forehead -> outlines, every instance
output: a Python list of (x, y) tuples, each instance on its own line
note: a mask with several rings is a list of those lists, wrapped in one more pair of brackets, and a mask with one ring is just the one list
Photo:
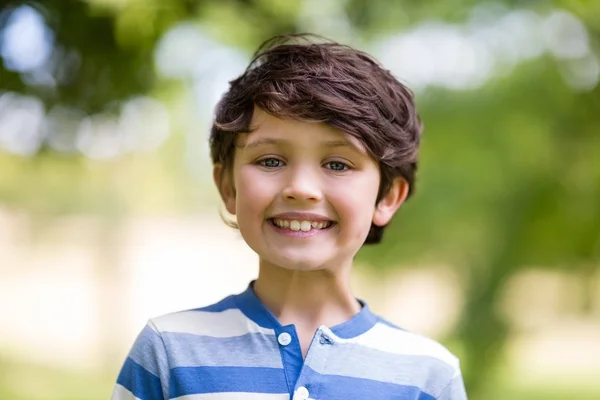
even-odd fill
[(363, 143), (357, 138), (336, 128), (321, 122), (302, 121), (287, 119), (282, 119), (269, 114), (259, 108), (255, 108), (251, 123), (251, 133), (244, 136), (242, 140), (238, 142), (238, 147), (245, 148), (260, 145), (283, 145), (285, 144), (299, 146), (306, 145), (315, 145), (331, 147), (347, 147), (366, 154), (367, 150)]

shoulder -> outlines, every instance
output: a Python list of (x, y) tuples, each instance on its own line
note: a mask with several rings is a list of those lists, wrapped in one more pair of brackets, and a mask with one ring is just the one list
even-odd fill
[(458, 357), (443, 345), (435, 340), (425, 336), (402, 329), (386, 320), (378, 316), (378, 320), (370, 330), (352, 340), (357, 344), (381, 352), (388, 358), (396, 356), (404, 362), (409, 361), (422, 367), (427, 367), (436, 371), (449, 378), (459, 373), (460, 369)]
[(371, 329), (361, 335), (349, 340), (355, 346), (352, 351), (362, 359), (371, 361), (370, 369), (378, 375), (378, 379), (403, 385), (417, 388), (435, 398), (447, 398), (446, 393), (453, 393), (451, 398), (460, 399), (465, 398), (459, 359), (442, 344), (428, 337), (402, 329), (379, 317), (377, 321)]
[(159, 335), (188, 334), (203, 336), (218, 337), (232, 337), (265, 330), (246, 317), (238, 307), (235, 295), (231, 295), (214, 304), (199, 308), (184, 310), (170, 313), (155, 317), (149, 320), (149, 324)]

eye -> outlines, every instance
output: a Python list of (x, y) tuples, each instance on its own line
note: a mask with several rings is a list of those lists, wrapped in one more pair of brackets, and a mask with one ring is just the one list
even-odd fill
[(325, 164), (327, 168), (333, 171), (340, 172), (345, 171), (349, 169), (348, 165), (342, 162), (338, 161), (330, 161)]
[(267, 158), (260, 160), (258, 163), (263, 166), (267, 168), (277, 168), (283, 166), (283, 162), (280, 160), (276, 158)]

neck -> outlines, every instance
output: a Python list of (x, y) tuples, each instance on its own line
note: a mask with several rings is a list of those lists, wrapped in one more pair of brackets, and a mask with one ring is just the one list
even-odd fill
[(266, 307), (272, 312), (282, 325), (294, 324), (304, 329), (313, 330), (322, 325), (331, 327), (346, 321), (350, 319), (360, 311), (361, 306), (352, 294), (349, 281), (349, 268), (342, 270), (294, 271), (260, 262), (259, 275), (254, 285), (254, 290), (256, 294)]

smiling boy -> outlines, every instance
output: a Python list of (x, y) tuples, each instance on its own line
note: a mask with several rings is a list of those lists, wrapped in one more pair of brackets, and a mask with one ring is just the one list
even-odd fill
[(228, 297), (212, 306), (170, 314), (152, 319), (138, 337), (122, 369), (112, 399), (325, 399), (377, 399), (464, 400), (466, 396), (457, 358), (437, 342), (400, 329), (373, 313), (365, 302), (355, 298), (348, 283), (354, 257), (362, 246), (379, 243), (386, 225), (413, 190), (421, 127), (411, 92), (365, 53), (328, 41), (315, 42), (305, 35), (274, 38), (260, 47), (245, 73), (233, 81), (217, 107), (210, 140), (215, 182), (227, 211), (234, 216), (243, 239), (259, 256), (259, 275), (244, 292)]

